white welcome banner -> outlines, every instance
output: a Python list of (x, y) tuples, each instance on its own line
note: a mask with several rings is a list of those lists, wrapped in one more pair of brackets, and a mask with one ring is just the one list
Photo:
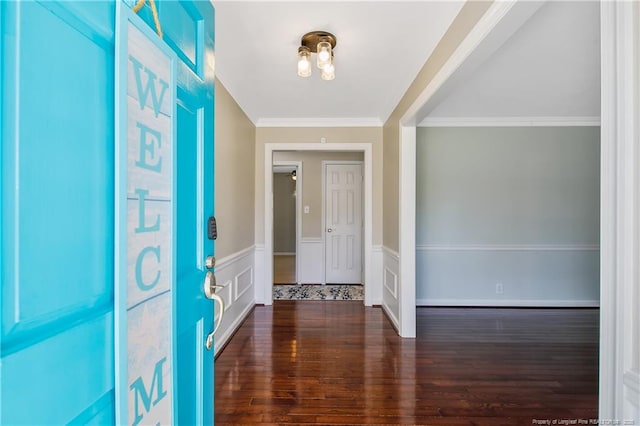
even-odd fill
[(117, 422), (135, 426), (139, 424), (168, 425), (173, 424), (174, 352), (174, 291), (175, 275), (173, 261), (175, 238), (174, 146), (175, 142), (175, 56), (143, 22), (124, 5), (118, 2), (118, 33), (116, 51), (116, 105), (117, 115), (116, 152), (119, 172), (116, 193), (116, 227), (119, 232), (116, 242), (116, 279), (120, 281), (116, 288), (116, 390)]

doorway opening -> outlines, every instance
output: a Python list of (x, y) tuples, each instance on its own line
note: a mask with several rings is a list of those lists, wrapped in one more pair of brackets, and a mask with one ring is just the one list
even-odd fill
[(298, 266), (301, 229), (301, 209), (303, 170), (301, 161), (274, 161), (273, 166), (273, 255), (273, 283), (282, 285), (299, 283)]
[[(323, 144), (308, 143), (304, 144), (265, 144), (265, 268), (264, 299), (266, 304), (271, 304), (274, 299), (274, 283), (279, 284), (278, 275), (285, 262), (291, 265), (291, 259), (286, 259), (279, 240), (278, 230), (282, 224), (278, 222), (280, 198), (277, 180), (282, 180), (274, 170), (294, 164), (298, 167), (296, 174), (297, 190), (296, 195), (298, 233), (295, 255), (296, 285), (309, 284), (328, 287), (337, 283), (340, 287), (359, 286), (361, 290), (355, 299), (362, 299), (367, 306), (372, 305), (367, 290), (367, 284), (370, 279), (372, 240), (372, 145), (367, 143), (345, 143)], [(326, 193), (326, 167), (331, 166), (353, 168), (334, 175), (339, 186)], [(337, 223), (334, 230), (333, 221), (327, 221), (327, 204), (338, 221), (350, 222), (352, 229), (341, 229), (342, 223)], [(337, 288), (333, 290), (318, 288), (331, 294), (352, 294), (349, 289)], [(327, 266), (338, 266), (339, 275), (327, 277)], [(332, 244), (327, 258), (327, 242)], [(288, 169), (279, 169), (286, 175)], [(331, 201), (327, 203), (326, 197), (330, 197)], [(346, 255), (349, 249), (352, 255)]]
[[(274, 299), (315, 300), (362, 300), (363, 266), (363, 153), (356, 151), (310, 151), (306, 152), (288, 151), (273, 152), (273, 271)], [(333, 287), (324, 288), (325, 284)]]

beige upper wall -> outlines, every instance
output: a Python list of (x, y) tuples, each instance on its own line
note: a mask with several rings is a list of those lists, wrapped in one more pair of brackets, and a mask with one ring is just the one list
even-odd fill
[[(302, 170), (302, 206), (309, 206), (309, 213), (302, 213), (302, 238), (322, 238), (323, 234), (322, 223), (322, 201), (323, 197), (322, 188), (322, 162), (331, 160), (336, 161), (363, 161), (364, 157), (364, 152), (352, 152), (284, 151), (274, 152), (273, 157), (274, 161), (299, 161), (303, 163)], [(278, 224), (274, 223), (274, 234), (276, 233)], [(274, 207), (274, 221), (276, 221), (275, 214), (275, 204)], [(276, 240), (274, 235), (274, 247), (276, 246)]]
[(254, 245), (254, 207), (255, 177), (253, 168), (255, 153), (255, 142), (256, 128), (221, 83), (216, 79), (215, 85), (215, 209), (219, 233), (216, 243), (216, 257), (221, 258), (232, 254)]
[(383, 246), (395, 251), (399, 251), (399, 121), (409, 108), (454, 52), (459, 45), (478, 22), (492, 3), (491, 1), (473, 1), (465, 4), (419, 73), (402, 98), (385, 124), (383, 129), (384, 141), (383, 218)]
[(383, 185), (382, 189), (383, 193), (383, 246), (395, 251), (399, 252), (399, 156), (398, 133), (399, 127), (397, 122), (386, 122), (383, 133), (384, 137), (383, 152), (384, 157), (383, 172)]
[(382, 243), (382, 193), (380, 189), (382, 185), (382, 128), (378, 127), (348, 128), (317, 128), (256, 128), (255, 161), (255, 238), (256, 244), (264, 243), (264, 205), (265, 201), (264, 194), (264, 159), (266, 143), (319, 143), (321, 138), (325, 138), (328, 145), (335, 143), (372, 143), (373, 206), (373, 244), (378, 245)]

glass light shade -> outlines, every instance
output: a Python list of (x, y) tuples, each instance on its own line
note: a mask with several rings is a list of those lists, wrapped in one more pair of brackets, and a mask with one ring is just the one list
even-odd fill
[(327, 65), (331, 63), (332, 53), (332, 49), (330, 43), (326, 41), (322, 41), (317, 44), (317, 68), (322, 69)]
[(312, 70), (310, 55), (310, 51), (306, 48), (300, 48), (298, 52), (298, 75), (302, 77), (307, 77), (311, 76)]
[(335, 68), (333, 64), (334, 63), (329, 63), (322, 68), (321, 78), (324, 80), (333, 80), (335, 77)]

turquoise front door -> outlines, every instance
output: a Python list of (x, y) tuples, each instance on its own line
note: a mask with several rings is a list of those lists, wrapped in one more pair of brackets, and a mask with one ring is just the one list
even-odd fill
[(0, 2), (1, 54), (1, 238), (2, 327), (1, 332), (1, 424), (105, 424), (114, 422), (114, 293), (114, 200), (114, 28), (115, 8), (113, 3)]
[[(0, 2), (0, 251), (1, 307), (0, 352), (0, 424), (112, 424), (116, 422), (114, 299), (116, 280), (114, 273), (115, 228), (114, 185), (117, 166), (115, 160), (114, 107), (115, 2), (26, 1), (22, 2)], [(213, 353), (205, 348), (205, 340), (212, 327), (213, 303), (203, 296), (204, 258), (213, 252), (213, 243), (206, 236), (206, 219), (213, 214), (213, 8), (209, 2), (157, 2), (166, 44), (177, 53), (176, 190), (176, 290), (174, 370), (176, 376), (174, 422), (180, 424), (213, 423)], [(140, 15), (151, 23), (149, 11), (146, 6)]]

